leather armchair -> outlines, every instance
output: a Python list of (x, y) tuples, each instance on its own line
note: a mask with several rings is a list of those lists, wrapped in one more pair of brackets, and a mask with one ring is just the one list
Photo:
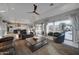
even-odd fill
[(57, 37), (53, 40), (57, 43), (63, 43), (65, 38), (65, 33), (60, 33), (56, 35), (53, 36)]
[(6, 54), (15, 54), (15, 49), (13, 45), (13, 39), (15, 38), (11, 37), (3, 37), (5, 38), (1, 38), (0, 41), (0, 54), (3, 54), (1, 55)]

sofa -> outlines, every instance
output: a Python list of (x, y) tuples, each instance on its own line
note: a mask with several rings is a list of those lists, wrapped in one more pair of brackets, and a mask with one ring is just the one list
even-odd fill
[(53, 36), (53, 32), (49, 32), (48, 35), (49, 36)]
[(4, 38), (0, 38), (0, 54), (2, 55), (6, 55), (11, 54), (9, 55), (15, 54), (15, 50), (13, 42), (13, 39), (15, 38), (11, 37), (2, 37)]
[(27, 34), (26, 30), (21, 30), (20, 34), (19, 35), (20, 38), (23, 39), (29, 38), (34, 36), (33, 32), (30, 32), (30, 34)]
[(54, 41), (54, 42), (59, 43), (63, 43), (65, 39), (65, 33), (64, 32), (60, 33), (56, 33), (58, 32), (54, 33), (54, 38), (55, 36)]

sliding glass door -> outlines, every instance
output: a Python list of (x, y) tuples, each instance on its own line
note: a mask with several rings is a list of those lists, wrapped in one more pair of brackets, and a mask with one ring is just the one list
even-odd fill
[(61, 21), (56, 21), (55, 24), (55, 31), (58, 32), (64, 31), (65, 33), (65, 39), (67, 40), (71, 40), (72, 42), (72, 21), (70, 20), (63, 20)]

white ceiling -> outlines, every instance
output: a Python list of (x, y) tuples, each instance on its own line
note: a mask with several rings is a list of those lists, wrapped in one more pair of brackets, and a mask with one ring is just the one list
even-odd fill
[[(72, 4), (58, 3), (54, 3), (54, 6), (48, 6), (51, 4), (47, 3), (38, 3), (37, 6), (38, 6), (37, 11), (40, 15), (30, 14), (32, 13), (26, 13), (32, 11), (33, 11), (33, 3), (8, 3), (10, 4), (6, 3), (0, 3), (0, 13), (4, 18), (6, 20), (13, 22), (26, 23), (30, 23), (38, 20), (43, 18), (56, 15), (64, 12), (69, 11), (73, 9), (75, 9), (79, 7), (79, 4)], [(71, 7), (72, 7), (72, 8), (71, 9)]]

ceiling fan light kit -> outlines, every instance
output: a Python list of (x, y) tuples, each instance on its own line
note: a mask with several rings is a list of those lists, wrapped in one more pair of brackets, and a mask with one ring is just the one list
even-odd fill
[(53, 6), (55, 4), (51, 3), (50, 2), (50, 6)]

